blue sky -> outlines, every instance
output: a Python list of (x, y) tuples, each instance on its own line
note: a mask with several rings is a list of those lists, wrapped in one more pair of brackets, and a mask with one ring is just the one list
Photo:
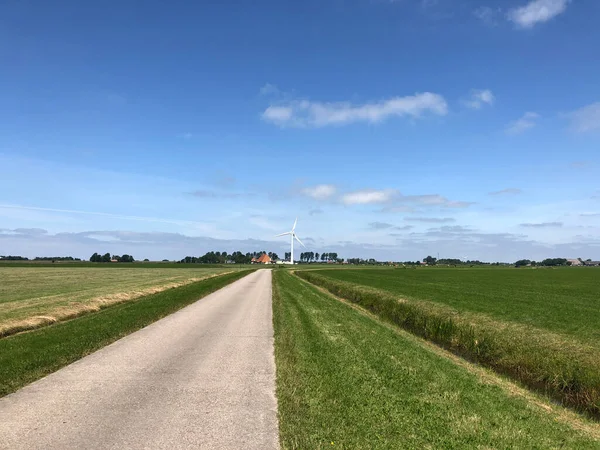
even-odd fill
[(341, 256), (401, 260), (421, 259), (429, 254), (492, 261), (552, 257), (600, 258), (600, 66), (593, 43), (600, 42), (600, 3), (590, 0), (479, 1), (437, 0), (351, 0), (224, 2), (105, 1), (99, 2), (9, 0), (0, 4), (0, 254), (89, 256), (93, 251), (132, 254), (137, 258), (179, 258), (212, 250), (286, 251), (287, 243), (272, 236), (287, 230), (298, 216), (297, 232), (311, 251), (337, 251)]

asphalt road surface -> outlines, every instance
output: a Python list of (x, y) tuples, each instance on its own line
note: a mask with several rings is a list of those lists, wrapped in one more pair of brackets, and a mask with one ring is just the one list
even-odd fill
[(198, 448), (215, 449), (278, 449), (278, 433), (271, 300), (271, 270), (260, 270), (181, 310), (90, 355), (0, 400), (0, 448), (17, 449), (154, 449)]

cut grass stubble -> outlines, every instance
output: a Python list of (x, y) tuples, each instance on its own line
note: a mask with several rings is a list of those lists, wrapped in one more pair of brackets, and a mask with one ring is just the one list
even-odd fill
[(121, 303), (133, 301), (144, 296), (179, 287), (229, 272), (224, 269), (177, 270), (171, 269), (121, 269), (56, 267), (46, 268), (29, 267), (25, 268), (0, 268), (0, 276), (3, 280), (0, 290), (0, 338), (71, 319)]

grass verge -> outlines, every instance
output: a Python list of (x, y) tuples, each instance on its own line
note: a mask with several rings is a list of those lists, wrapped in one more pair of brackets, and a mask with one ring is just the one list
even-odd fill
[(483, 381), (476, 375), (431, 351), (409, 335), (364, 315), (287, 273), (274, 272), (273, 300), (280, 440), (282, 448), (489, 448), (598, 448), (600, 433), (588, 433), (556, 421), (555, 417), (535, 404), (520, 397), (509, 396), (500, 386)]
[(0, 339), (0, 397), (10, 393), (117, 340), (122, 337), (148, 325), (249, 274), (253, 270), (248, 270), (226, 274), (140, 298), (136, 302), (117, 305), (82, 317), (33, 331)]
[(600, 417), (600, 361), (596, 349), (547, 331), (493, 320), (482, 315), (461, 315), (451, 308), (434, 303), (402, 300), (388, 292), (333, 279), (313, 272), (296, 272), (296, 275), (327, 290), (333, 294), (357, 304), (381, 318), (435, 343), (455, 353), (514, 378), (527, 386), (559, 400), (565, 405), (586, 413), (596, 418)]

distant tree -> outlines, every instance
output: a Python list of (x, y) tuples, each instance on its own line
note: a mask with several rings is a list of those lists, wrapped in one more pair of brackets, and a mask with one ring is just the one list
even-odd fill
[(29, 259), (30, 258), (14, 255), (7, 255), (3, 256), (0, 256), (0, 259), (10, 261), (28, 261)]
[(102, 256), (102, 262), (111, 262), (111, 257), (110, 253), (107, 253)]
[(567, 260), (564, 258), (550, 258), (543, 260), (540, 265), (547, 266), (563, 266), (567, 265)]
[(149, 262), (149, 259), (147, 258), (142, 261), (146, 262)]
[(531, 264), (531, 261), (526, 259), (522, 259), (515, 262), (515, 267), (522, 267), (527, 266)]
[(428, 265), (435, 265), (437, 260), (433, 257), (431, 256), (427, 256), (423, 261)]

